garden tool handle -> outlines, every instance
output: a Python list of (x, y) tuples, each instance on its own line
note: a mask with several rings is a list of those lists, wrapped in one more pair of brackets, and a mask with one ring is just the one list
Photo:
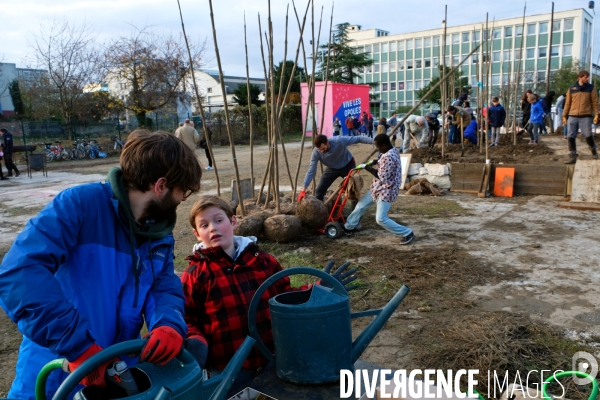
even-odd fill
[[(72, 391), (76, 388), (80, 381), (92, 371), (100, 365), (124, 354), (139, 353), (146, 342), (144, 339), (137, 339), (116, 344), (107, 348), (91, 357), (83, 363), (74, 371), (67, 376), (54, 395), (53, 400), (67, 400)], [(184, 349), (176, 358), (186, 365), (193, 363), (197, 364), (192, 355)]]
[(297, 267), (284, 270), (274, 274), (262, 283), (255, 293), (251, 301), (248, 311), (248, 324), (250, 336), (256, 340), (256, 345), (261, 352), (268, 360), (275, 361), (275, 356), (266, 346), (259, 335), (256, 324), (256, 313), (258, 305), (264, 293), (273, 283), (282, 278), (292, 275), (298, 275), (302, 274), (315, 276), (325, 280), (333, 286), (333, 291), (339, 294), (348, 295), (347, 291), (341, 282), (331, 275), (321, 270), (308, 267)]

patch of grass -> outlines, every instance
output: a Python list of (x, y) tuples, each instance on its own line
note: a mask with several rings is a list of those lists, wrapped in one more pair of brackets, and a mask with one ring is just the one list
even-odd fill
[(14, 217), (26, 215), (37, 215), (44, 207), (31, 207), (9, 206), (3, 203), (0, 203), (0, 208), (7, 209), (8, 217)]
[(418, 196), (414, 196), (405, 201), (405, 197), (393, 204), (391, 212), (395, 212), (399, 211), (405, 214), (415, 216), (420, 216), (428, 218), (436, 218), (450, 216), (460, 214), (464, 214), (469, 212), (453, 201), (441, 198)]
[(182, 272), (188, 267), (189, 261), (186, 260), (185, 257), (175, 257), (174, 260), (174, 267), (175, 271)]

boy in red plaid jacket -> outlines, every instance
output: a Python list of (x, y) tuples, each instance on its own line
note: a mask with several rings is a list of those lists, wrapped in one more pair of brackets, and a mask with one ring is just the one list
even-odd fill
[[(237, 221), (229, 202), (215, 196), (203, 196), (193, 205), (190, 215), (190, 224), (199, 243), (194, 246), (194, 253), (187, 258), (189, 265), (181, 277), (185, 299), (185, 319), (188, 329), (186, 349), (192, 353), (200, 365), (211, 373), (218, 373), (224, 369), (249, 332), (247, 322), (247, 311), (254, 293), (265, 280), (283, 269), (274, 257), (258, 248), (255, 237), (233, 236)], [(257, 309), (256, 318), (257, 327), (267, 347), (274, 351), (268, 300), (273, 296), (291, 290), (289, 278), (285, 277), (279, 280), (264, 293)], [(237, 379), (251, 379), (268, 364), (268, 360), (255, 347), (243, 365)], [(355, 269), (344, 273), (349, 263), (338, 267), (333, 275), (345, 285), (356, 279)], [(334, 262), (330, 262), (323, 271), (330, 272)]]

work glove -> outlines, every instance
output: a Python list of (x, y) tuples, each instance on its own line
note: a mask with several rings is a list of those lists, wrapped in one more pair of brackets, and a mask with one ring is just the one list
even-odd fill
[(562, 123), (565, 127), (567, 124), (567, 119), (568, 118), (564, 117), (562, 119)]
[(146, 337), (147, 340), (142, 349), (140, 357), (140, 362), (148, 362), (162, 365), (166, 364), (181, 352), (184, 339), (176, 330), (168, 326), (160, 326), (153, 329)]
[[(106, 370), (109, 364), (115, 361), (120, 361), (115, 358), (100, 365), (86, 376), (80, 383), (85, 386), (94, 386), (105, 387), (106, 385), (105, 376)], [(102, 351), (102, 347), (95, 343), (88, 347), (77, 359), (68, 362), (68, 366), (69, 372), (73, 372), (92, 356)]]
[(593, 123), (594, 125), (598, 125), (600, 118), (600, 114), (596, 114), (596, 115), (593, 120)]
[(297, 200), (298, 203), (301, 202), (302, 199), (306, 197), (306, 190), (303, 188), (299, 194)]
[[(327, 263), (323, 271), (330, 274), (334, 277), (349, 291), (356, 289), (359, 286), (355, 285), (348, 286), (350, 283), (357, 279), (357, 274), (356, 276), (357, 269), (355, 268), (347, 272), (344, 271), (349, 267), (351, 263), (347, 262), (338, 267), (334, 273), (331, 272), (335, 262), (332, 260)], [(328, 287), (332, 287), (329, 283), (324, 281), (318, 282), (323, 286)]]
[(370, 166), (378, 164), (378, 159), (374, 159), (368, 162), (367, 163), (368, 166)]
[(184, 343), (185, 348), (194, 358), (197, 362), (200, 367), (204, 369), (207, 360), (208, 352), (208, 346), (206, 340), (202, 337), (197, 335), (193, 335), (186, 339)]

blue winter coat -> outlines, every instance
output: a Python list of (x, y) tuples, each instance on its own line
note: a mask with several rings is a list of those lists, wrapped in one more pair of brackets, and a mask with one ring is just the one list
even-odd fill
[[(105, 348), (115, 343), (138, 338), (145, 318), (149, 330), (156, 326), (171, 326), (185, 337), (187, 330), (183, 317), (184, 301), (180, 279), (174, 274), (173, 257), (174, 238), (170, 233), (162, 238), (135, 243), (135, 252), (139, 273), (139, 285), (135, 283), (127, 220), (119, 211), (119, 206), (109, 183), (93, 183), (79, 186), (63, 191), (34, 218), (27, 223), (0, 265), (0, 304), (23, 335), (16, 368), (16, 377), (8, 394), (9, 398), (34, 399), (35, 379), (42, 366), (51, 360), (64, 357), (73, 360), (94, 342)], [(50, 375), (47, 385), (47, 395), (50, 399), (66, 375), (63, 371), (55, 371)], [(130, 364), (134, 361), (122, 358)]]
[(505, 121), (506, 115), (506, 111), (502, 105), (498, 104), (497, 106), (492, 106), (488, 108), (488, 117), (491, 127), (499, 127), (503, 126)]
[(530, 123), (533, 124), (542, 124), (543, 122), (543, 118), (544, 114), (543, 105), (542, 106), (543, 101), (544, 100), (540, 99), (539, 100), (532, 104), (531, 109)]
[(474, 118), (469, 124), (465, 130), (464, 133), (464, 139), (466, 139), (470, 141), (475, 144), (477, 144), (477, 122)]

